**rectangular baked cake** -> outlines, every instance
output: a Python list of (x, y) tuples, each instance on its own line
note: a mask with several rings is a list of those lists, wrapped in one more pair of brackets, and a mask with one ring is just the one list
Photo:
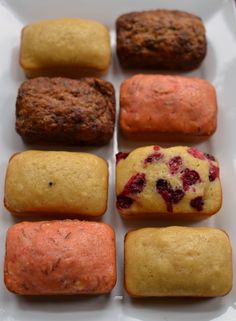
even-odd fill
[(93, 20), (74, 18), (59, 18), (34, 22), (24, 27), (21, 35), (20, 58), (20, 63), (27, 77), (31, 78), (41, 76), (64, 76), (68, 77), (89, 76), (98, 76), (104, 73), (108, 70), (111, 60), (111, 51), (109, 31), (103, 24), (97, 21)]
[(116, 262), (115, 235), (113, 229), (108, 225), (103, 223), (72, 220), (63, 220), (60, 221), (23, 222), (13, 225), (8, 231), (6, 241), (6, 248), (4, 272), (4, 276), (5, 284), (9, 291), (23, 295), (43, 295), (76, 294), (102, 294), (110, 292), (115, 285), (116, 281)]
[(196, 78), (179, 76), (163, 75), (150, 75), (138, 74), (122, 82), (120, 89), (120, 114), (119, 123), (122, 134), (126, 137), (133, 140), (176, 141), (198, 141), (206, 139), (213, 135), (217, 126), (217, 100), (215, 88), (206, 80)]
[(219, 165), (214, 156), (203, 152), (194, 147), (179, 146), (168, 148), (162, 148), (159, 146), (149, 146), (136, 149), (129, 153), (117, 153), (116, 180), (117, 208), (123, 218), (131, 219), (144, 218), (184, 219), (189, 220), (204, 219), (216, 213), (221, 208), (222, 200), (222, 194), (219, 173)]
[(94, 217), (100, 216), (105, 213), (107, 205), (108, 189), (108, 166), (105, 160), (93, 154), (72, 152), (54, 151), (37, 151), (29, 150), (14, 155), (10, 160), (8, 165), (5, 182), (5, 190), (4, 203), (6, 208), (12, 213), (16, 215), (28, 217), (42, 216), (52, 218), (65, 217), (63, 218)]
[(200, 17), (187, 12), (175, 10), (150, 10), (139, 12), (132, 12), (121, 15), (116, 22), (117, 46), (117, 54), (121, 65), (126, 68), (150, 68), (178, 70), (189, 70), (197, 68), (205, 57), (207, 49), (207, 45), (204, 25)]
[(222, 296), (228, 293), (232, 287), (232, 252), (229, 237), (224, 231), (218, 229), (203, 227), (194, 228), (188, 227), (173, 226), (164, 228), (144, 228), (127, 233), (125, 240), (125, 252), (124, 256), (125, 272), (125, 288), (130, 295), (136, 297), (147, 297), (152, 296), (162, 297), (166, 296), (205, 297), (211, 297)]
[(69, 145), (92, 145), (105, 144), (109, 142), (113, 135), (115, 119), (115, 93), (113, 85), (109, 82), (101, 79), (91, 78), (83, 78), (78, 80), (58, 77), (54, 78), (42, 77), (26, 80), (20, 87), (18, 92), (16, 104), (16, 130), (25, 142), (46, 144), (59, 143)]

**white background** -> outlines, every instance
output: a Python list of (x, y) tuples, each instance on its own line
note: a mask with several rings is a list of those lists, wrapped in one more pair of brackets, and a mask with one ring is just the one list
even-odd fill
[[(204, 21), (207, 30), (208, 46), (207, 56), (199, 69), (193, 72), (185, 74), (206, 79), (213, 83), (217, 90), (219, 110), (218, 117), (218, 128), (216, 133), (211, 139), (198, 146), (202, 151), (211, 153), (217, 157), (221, 166), (221, 177), (223, 188), (223, 206), (219, 214), (207, 220), (192, 225), (210, 226), (224, 229), (229, 233), (234, 250), (236, 246), (236, 194), (235, 190), (236, 172), (236, 18), (233, 0), (175, 0), (170, 1), (162, 0), (44, 0), (37, 1), (30, 0), (9, 0), (0, 2), (0, 161), (0, 192), (2, 201), (5, 172), (8, 160), (13, 153), (30, 148), (43, 148), (38, 146), (25, 146), (15, 131), (15, 102), (18, 87), (24, 79), (24, 75), (18, 64), (18, 58), (20, 35), (21, 28), (26, 24), (40, 19), (62, 17), (78, 17), (95, 19), (107, 25), (111, 32), (113, 51), (113, 62), (108, 74), (104, 78), (112, 82), (116, 88), (117, 106), (118, 110), (119, 86), (121, 81), (138, 71), (128, 73), (121, 70), (115, 54), (115, 20), (121, 14), (132, 11), (148, 9), (165, 8), (184, 10), (200, 16)], [(231, 293), (224, 297), (211, 299), (147, 299), (131, 300), (123, 289), (123, 239), (127, 230), (137, 227), (167, 225), (171, 222), (152, 222), (148, 221), (134, 222), (123, 222), (116, 210), (114, 190), (115, 153), (119, 150), (130, 150), (136, 147), (145, 145), (145, 143), (133, 143), (123, 140), (116, 129), (113, 141), (109, 145), (99, 148), (74, 148), (73, 150), (88, 151), (102, 156), (108, 160), (110, 173), (109, 205), (103, 221), (112, 224), (116, 230), (117, 252), (118, 282), (111, 295), (85, 298), (75, 297), (22, 297), (9, 293), (4, 286), (2, 268), (3, 264), (5, 236), (7, 228), (16, 221), (4, 208), (1, 203), (0, 223), (0, 321), (83, 320), (105, 320), (138, 321), (156, 320), (171, 321), (219, 320), (236, 321), (236, 287), (232, 289)], [(61, 149), (72, 150), (71, 148), (53, 147), (53, 149)], [(184, 224), (173, 221), (171, 224)], [(50, 149), (44, 145), (43, 149)]]

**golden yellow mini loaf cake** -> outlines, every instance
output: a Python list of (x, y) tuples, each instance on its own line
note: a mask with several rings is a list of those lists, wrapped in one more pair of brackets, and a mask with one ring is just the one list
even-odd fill
[(61, 18), (63, 19), (46, 20), (40, 21), (26, 26), (22, 31), (20, 54), (20, 63), (27, 77), (46, 76), (65, 76), (70, 77), (85, 76), (97, 76), (105, 72), (109, 67), (111, 59), (111, 51), (109, 33), (106, 27), (97, 21), (74, 18)]
[(53, 151), (27, 151), (16, 154), (10, 159), (6, 175), (5, 186), (5, 193), (4, 202), (7, 209), (15, 215), (32, 216), (32, 217), (43, 214), (48, 217), (54, 217), (55, 214), (63, 217), (96, 216), (100, 216), (106, 211), (108, 190), (108, 166), (106, 161), (96, 155), (84, 153)]
[(186, 227), (173, 227), (162, 228), (145, 228), (127, 233), (125, 240), (125, 254), (124, 258), (125, 268), (125, 287), (128, 293), (132, 296), (141, 297), (160, 296), (174, 296), (211, 297), (222, 296), (228, 293), (232, 287), (232, 254), (230, 242), (226, 233), (218, 229), (203, 227), (194, 228)]
[(12, 226), (8, 231), (6, 241), (6, 249), (4, 275), (5, 284), (9, 291), (23, 295), (44, 295), (67, 294), (99, 294), (110, 293), (116, 282), (116, 261), (115, 238), (114, 230), (107, 224), (96, 222), (90, 222), (74, 220), (62, 220), (58, 221), (22, 222)]
[(221, 208), (222, 198), (221, 186), (219, 176), (219, 164), (212, 155), (204, 153), (193, 147), (186, 147), (182, 146), (169, 148), (165, 149), (158, 146), (149, 146), (136, 149), (129, 154), (121, 152), (117, 154), (116, 179), (117, 207), (123, 217), (134, 219), (139, 217), (164, 218), (197, 219), (202, 219), (214, 214)]

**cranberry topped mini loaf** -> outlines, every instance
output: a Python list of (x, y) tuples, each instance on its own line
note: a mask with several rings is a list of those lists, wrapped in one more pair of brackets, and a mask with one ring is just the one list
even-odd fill
[(119, 17), (116, 22), (117, 40), (117, 52), (121, 65), (125, 67), (134, 68), (151, 67), (163, 69), (190, 70), (198, 67), (206, 55), (206, 42), (205, 29), (202, 20), (198, 17), (190, 13), (174, 10), (150, 10), (148, 11), (127, 13)]
[(199, 141), (207, 138), (215, 132), (217, 124), (217, 101), (215, 88), (206, 80), (195, 78), (179, 76), (161, 75), (148, 75), (138, 74), (122, 82), (120, 90), (120, 126), (122, 134), (126, 137), (133, 140), (141, 139), (158, 141), (162, 140)]
[(215, 158), (211, 155), (204, 153), (193, 147), (174, 147), (165, 149), (158, 146), (149, 146), (136, 149), (129, 154), (121, 152), (117, 154), (116, 179), (117, 208), (123, 217), (133, 219), (141, 217), (162, 218), (199, 219), (206, 218), (214, 214), (220, 209), (222, 201), (222, 195), (219, 174), (219, 165)]
[(13, 155), (10, 159), (7, 170), (5, 182), (5, 190), (4, 203), (7, 209), (12, 213), (16, 215), (28, 217), (42, 216), (49, 218), (62, 217), (66, 218), (91, 217), (96, 217), (104, 214), (107, 206), (108, 188), (108, 166), (105, 160), (93, 154), (72, 152), (54, 151), (39, 151), (29, 150)]
[(26, 222), (19, 223), (14, 225), (8, 230), (6, 242), (6, 249), (4, 275), (5, 284), (8, 290), (17, 294), (26, 295), (93, 294), (99, 294), (110, 293), (116, 282), (116, 261), (115, 238), (113, 229), (108, 225), (103, 223), (72, 220), (64, 220), (60, 221)]

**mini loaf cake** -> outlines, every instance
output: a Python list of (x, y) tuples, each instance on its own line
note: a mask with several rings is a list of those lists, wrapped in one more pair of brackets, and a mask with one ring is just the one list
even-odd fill
[(123, 67), (137, 68), (146, 67), (153, 67), (161, 69), (186, 70), (191, 70), (197, 68), (204, 58), (206, 54), (206, 42), (205, 29), (201, 19), (198, 17), (189, 13), (173, 10), (152, 10), (154, 11), (134, 12), (125, 14), (119, 17), (116, 22), (117, 38), (117, 54), (120, 62)]
[(120, 126), (122, 134), (127, 138), (135, 140), (140, 139), (159, 140), (182, 140), (186, 141), (201, 140), (207, 138), (215, 132), (217, 123), (217, 106), (216, 93), (214, 88), (208, 81), (196, 78), (164, 75), (141, 75), (140, 73), (122, 82), (120, 92)]
[(9, 291), (23, 295), (43, 295), (76, 294), (100, 294), (109, 293), (115, 285), (116, 281), (116, 268), (115, 237), (113, 229), (107, 224), (74, 220), (66, 220), (62, 221), (24, 222), (13, 225), (7, 232), (4, 276), (5, 284)]
[(7, 209), (12, 213), (16, 215), (32, 217), (40, 215), (51, 218), (60, 216), (66, 218), (71, 217), (88, 216), (93, 217), (102, 215), (106, 212), (108, 191), (108, 166), (105, 160), (93, 154), (57, 151), (26, 151), (13, 155), (9, 162), (5, 182), (5, 192), (4, 203)]
[(122, 216), (125, 218), (135, 219), (141, 217), (161, 218), (200, 219), (206, 218), (215, 213), (221, 208), (222, 198), (221, 186), (219, 176), (219, 165), (215, 158), (211, 155), (204, 153), (193, 147), (174, 147), (165, 149), (158, 146), (150, 146), (136, 149), (129, 154), (121, 152), (117, 154), (116, 179), (117, 207)]
[(159, 297), (168, 296), (213, 297), (222, 296), (228, 293), (232, 287), (232, 252), (229, 238), (225, 232), (217, 229), (204, 227), (193, 228), (187, 227), (173, 227), (162, 228), (145, 228), (127, 233), (125, 240), (125, 253), (124, 257), (125, 269), (125, 287), (127, 291), (131, 296), (140, 297), (148, 297), (153, 296)]
[(25, 81), (19, 89), (16, 104), (16, 130), (26, 142), (33, 143), (49, 143), (80, 144), (104, 144), (109, 142), (113, 135), (115, 118), (115, 93), (112, 84), (104, 80), (92, 78), (84, 78), (79, 80), (64, 78), (51, 78), (41, 77)]
[(37, 22), (24, 27), (22, 31), (20, 54), (20, 64), (24, 70), (27, 77), (48, 76), (62, 76), (72, 77), (93, 75), (94, 76), (102, 74), (107, 71), (111, 60), (111, 52), (109, 32), (105, 26), (98, 22), (93, 20), (86, 20), (75, 18), (65, 18), (61, 19), (47, 20)]

